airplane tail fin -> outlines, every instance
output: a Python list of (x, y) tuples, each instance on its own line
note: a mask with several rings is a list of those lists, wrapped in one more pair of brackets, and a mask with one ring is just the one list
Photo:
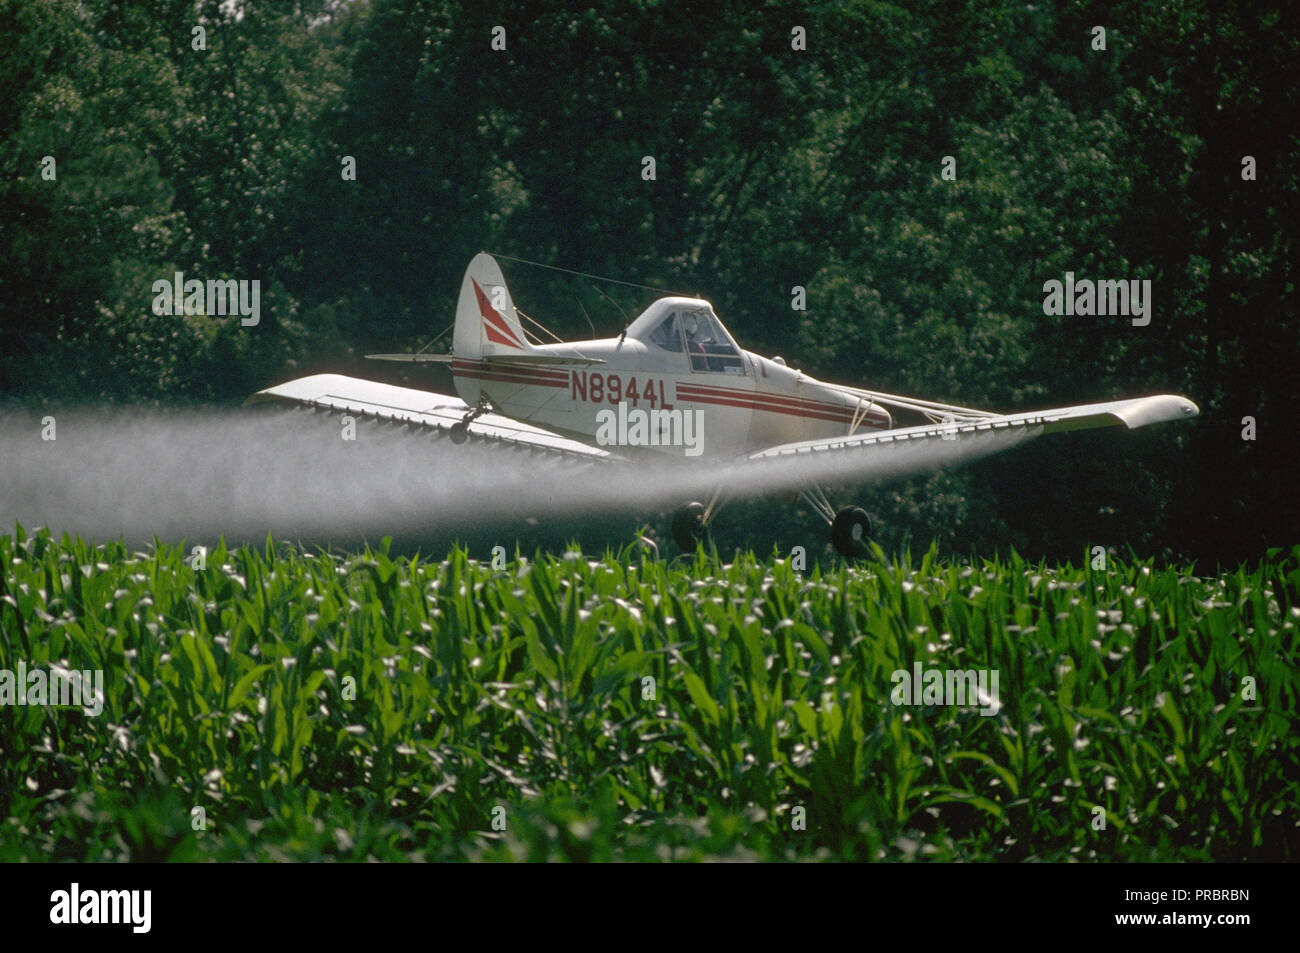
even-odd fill
[(453, 352), (457, 360), (480, 361), (486, 358), (516, 356), (529, 353), (533, 348), (526, 338), (499, 265), (491, 255), (479, 252), (470, 263), (463, 278), (456, 311), (453, 344)]
[[(534, 346), (526, 337), (499, 265), (491, 255), (479, 252), (472, 260), (466, 271), (460, 290), (455, 319), (451, 365), (457, 392), (469, 406), (476, 406), (484, 395), (485, 386), (528, 384), (549, 375), (552, 385), (558, 372), (562, 381), (564, 372), (556, 370), (556, 366), (573, 365), (587, 366), (605, 363), (602, 359), (585, 357), (577, 352), (566, 354)], [(379, 359), (416, 361), (423, 360), (446, 361), (446, 355), (372, 355)], [(531, 374), (526, 368), (550, 368)]]
[(528, 354), (533, 350), (525, 336), (499, 264), (491, 255), (481, 252), (472, 259), (465, 273), (459, 294), (453, 336), (453, 375), (458, 394), (471, 406), (476, 405), (481, 397), (487, 361), (494, 358), (516, 357)]

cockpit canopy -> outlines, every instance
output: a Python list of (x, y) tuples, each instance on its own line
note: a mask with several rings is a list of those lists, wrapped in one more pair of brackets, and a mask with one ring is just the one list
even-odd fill
[(715, 314), (707, 301), (691, 298), (663, 298), (653, 303), (627, 329), (627, 335), (661, 351), (689, 354), (693, 370), (739, 374), (745, 372), (739, 349)]

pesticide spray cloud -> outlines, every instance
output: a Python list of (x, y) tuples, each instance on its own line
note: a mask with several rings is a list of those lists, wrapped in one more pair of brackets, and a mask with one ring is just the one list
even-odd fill
[(82, 411), (59, 414), (53, 440), (39, 418), (16, 414), (0, 419), (0, 525), (44, 526), (93, 540), (208, 539), (249, 540), (271, 534), (285, 538), (344, 539), (409, 532), (458, 533), (490, 521), (557, 520), (602, 513), (653, 513), (724, 490), (734, 497), (793, 491), (805, 484), (860, 484), (929, 471), (1008, 449), (1035, 435), (1035, 431), (981, 433), (955, 442), (934, 438), (841, 452), (806, 453), (762, 461), (712, 462), (654, 456), (624, 464), (567, 459), (472, 443), (460, 445), (413, 431), (357, 421), (354, 440), (345, 439), (338, 417), (297, 411)]

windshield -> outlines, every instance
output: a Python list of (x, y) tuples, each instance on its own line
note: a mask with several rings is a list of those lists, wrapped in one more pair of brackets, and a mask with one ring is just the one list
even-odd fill
[(740, 352), (720, 322), (708, 307), (691, 304), (674, 306), (641, 338), (658, 349), (674, 353), (689, 353), (692, 370), (744, 374), (744, 364)]
[(735, 373), (743, 373), (743, 368), (739, 353), (720, 323), (711, 312), (703, 310), (681, 311), (678, 316), (693, 370)]
[(662, 349), (673, 352), (681, 352), (683, 349), (681, 336), (678, 323), (678, 315), (676, 311), (666, 317), (651, 333), (648, 338), (649, 343), (653, 344)]

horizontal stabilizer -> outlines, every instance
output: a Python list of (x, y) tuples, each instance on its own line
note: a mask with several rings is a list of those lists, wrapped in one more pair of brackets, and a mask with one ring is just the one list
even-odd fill
[(436, 354), (409, 353), (405, 354), (365, 354), (366, 359), (399, 362), (421, 362), (450, 363), (454, 360), (451, 354)]
[(563, 356), (545, 352), (535, 352), (530, 354), (510, 355), (494, 355), (485, 357), (483, 360), (497, 364), (536, 365), (579, 365), (583, 366), (606, 363), (603, 359), (574, 356)]
[[(555, 355), (543, 352), (526, 354), (483, 356), (482, 361), (498, 364), (531, 365), (575, 365), (586, 366), (605, 363), (604, 359)], [(452, 363), (455, 358), (451, 354), (429, 354), (413, 353), (411, 354), (367, 354), (366, 359), (400, 362), (417, 362)]]

